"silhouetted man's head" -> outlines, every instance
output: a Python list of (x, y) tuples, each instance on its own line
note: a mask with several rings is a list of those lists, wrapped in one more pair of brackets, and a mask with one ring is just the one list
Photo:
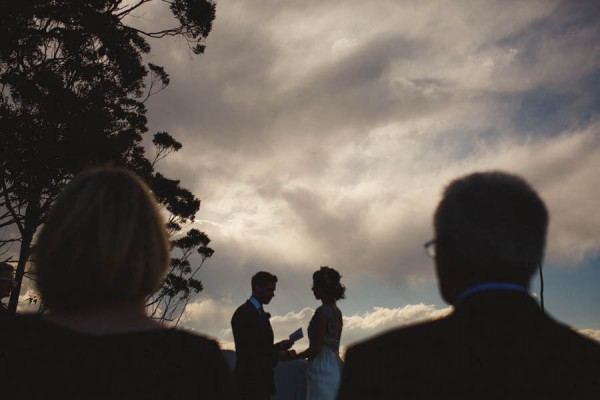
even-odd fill
[(453, 181), (447, 188), (434, 216), (436, 254), (435, 258), (439, 284), (442, 296), (446, 301), (452, 304), (458, 295), (470, 287), (485, 282), (500, 282), (517, 284), (527, 288), (531, 277), (542, 261), (548, 220), (548, 214), (544, 203), (533, 189), (521, 178), (501, 172), (475, 173)]
[(274, 275), (264, 271), (260, 271), (253, 276), (251, 281), (252, 289), (252, 296), (256, 298), (261, 304), (268, 304), (273, 297), (276, 289), (277, 277)]

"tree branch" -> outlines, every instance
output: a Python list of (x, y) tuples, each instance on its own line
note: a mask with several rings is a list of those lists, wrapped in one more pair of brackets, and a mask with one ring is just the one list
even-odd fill
[[(191, 297), (192, 296), (188, 296), (184, 305), (182, 311), (177, 319), (174, 326), (177, 327), (184, 312), (188, 304)], [(192, 279), (199, 270), (200, 270), (206, 259), (204, 258), (203, 258), (201, 263), (200, 264), (193, 273), (190, 277), (189, 279)]]
[(13, 208), (8, 195), (8, 190), (6, 184), (5, 178), (1, 178), (3, 179), (0, 179), (5, 199), (5, 204), (12, 216), (14, 221), (18, 228), (21, 234), (22, 236), (24, 232), (24, 228), (18, 217), (18, 216)]
[(124, 9), (120, 12), (114, 15), (116, 16), (120, 19), (126, 16), (136, 9), (149, 2), (153, 0), (141, 0), (136, 4), (132, 5), (128, 8)]
[(155, 32), (146, 32), (141, 30), (134, 27), (122, 25), (123, 27), (124, 28), (132, 30), (140, 34), (153, 38), (158, 38), (156, 39), (162, 38), (166, 36), (174, 36), (178, 35), (182, 33), (182, 29), (180, 28), (172, 28), (159, 31)]

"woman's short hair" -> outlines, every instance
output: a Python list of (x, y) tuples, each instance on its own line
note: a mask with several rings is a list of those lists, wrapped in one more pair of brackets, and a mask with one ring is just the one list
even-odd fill
[(322, 266), (321, 268), (313, 273), (313, 285), (321, 290), (325, 295), (332, 297), (335, 301), (345, 298), (345, 286), (340, 282), (341, 276), (338, 271), (327, 266)]
[(160, 287), (168, 266), (170, 247), (164, 221), (148, 188), (137, 176), (123, 168), (108, 166), (88, 170), (75, 177), (65, 188), (55, 203), (39, 235), (35, 248), (37, 284), (46, 305), (51, 309), (72, 310), (129, 300), (137, 300), (153, 293)]

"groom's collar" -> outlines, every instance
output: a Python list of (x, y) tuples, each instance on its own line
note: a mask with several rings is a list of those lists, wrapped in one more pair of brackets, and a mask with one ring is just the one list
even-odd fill
[(249, 299), (249, 302), (258, 310), (262, 308), (262, 304), (253, 296), (252, 295)]

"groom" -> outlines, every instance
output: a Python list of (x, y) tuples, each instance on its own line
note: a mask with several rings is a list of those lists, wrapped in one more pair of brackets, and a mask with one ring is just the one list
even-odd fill
[(275, 392), (273, 369), (279, 360), (284, 361), (290, 360), (294, 352), (288, 350), (293, 344), (290, 340), (285, 340), (273, 345), (274, 335), (269, 321), (270, 315), (263, 310), (263, 305), (268, 304), (273, 297), (276, 289), (277, 277), (267, 272), (261, 271), (254, 275), (251, 282), (252, 290), (252, 295), (245, 303), (238, 307), (233, 316), (231, 322), (237, 357), (234, 375), (240, 397), (244, 400), (268, 400)]

